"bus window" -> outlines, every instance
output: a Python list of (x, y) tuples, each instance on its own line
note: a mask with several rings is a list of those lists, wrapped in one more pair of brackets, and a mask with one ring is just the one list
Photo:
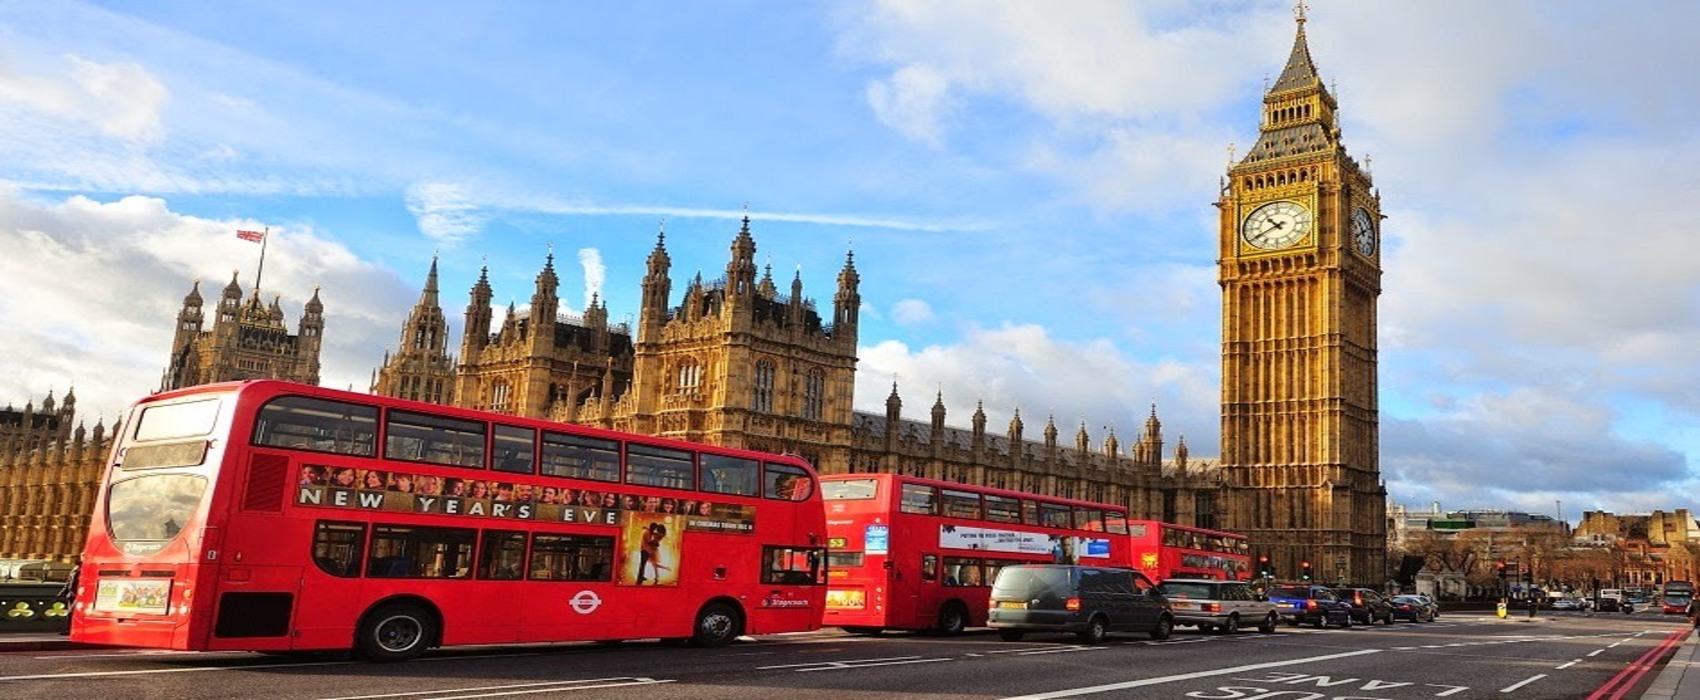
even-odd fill
[(793, 466), (771, 463), (765, 465), (766, 482), (765, 497), (773, 499), (796, 501), (806, 501), (813, 493), (812, 481), (805, 471)]
[(619, 445), (616, 441), (597, 438), (567, 435), (549, 432), (544, 432), (542, 452), (542, 472), (547, 475), (618, 483), (620, 477), (619, 458)]
[(575, 535), (552, 535), (538, 534), (533, 537), (532, 557), (528, 572), (529, 579), (536, 580), (577, 581), (611, 581), (613, 577), (614, 545), (612, 537)]
[(982, 563), (980, 559), (953, 557), (944, 557), (945, 574), (944, 585), (949, 586), (979, 586), (986, 585), (986, 580), (982, 575)]
[(525, 474), (533, 473), (535, 430), (498, 424), (494, 426), (492, 467), (497, 471)]
[(946, 489), (942, 491), (943, 514), (948, 517), (978, 519), (982, 518), (980, 495), (976, 493)]
[(269, 402), (259, 411), (251, 441), (254, 445), (321, 451), (370, 458), (374, 453), (378, 412), (376, 407), (344, 402), (296, 396), (284, 396)]
[(1040, 524), (1050, 527), (1061, 528), (1070, 528), (1070, 508), (1065, 505), (1049, 503), (1040, 503)]
[(483, 533), (479, 556), (478, 579), (517, 580), (521, 578), (525, 555), (526, 534), (522, 532), (489, 530)]
[(1075, 506), (1073, 510), (1074, 529), (1105, 531), (1103, 509)]
[(1106, 512), (1106, 526), (1105, 531), (1111, 534), (1128, 534), (1128, 525), (1126, 512), (1121, 511), (1110, 510)]
[[(199, 506), (208, 486), (208, 479), (199, 475), (160, 474), (114, 482), (109, 490), (107, 520), (110, 537), (117, 543), (153, 542), (162, 544), (174, 539)], [(139, 547), (126, 547), (126, 551), (140, 551)]]
[(917, 514), (932, 515), (937, 513), (938, 500), (937, 491), (934, 487), (916, 484), (902, 484), (899, 508), (900, 512)]
[(207, 399), (147, 407), (138, 418), (134, 440), (139, 441), (148, 441), (209, 435), (215, 427), (222, 401), (217, 397)]
[(1035, 525), (1041, 524), (1038, 512), (1038, 506), (1037, 502), (1029, 499), (1022, 499), (1022, 524)]
[(360, 573), (359, 561), (363, 552), (366, 529), (365, 524), (345, 522), (319, 521), (316, 525), (313, 543), (313, 556), (315, 564), (326, 573), (339, 577), (358, 577)]
[(938, 569), (939, 563), (937, 555), (932, 553), (923, 553), (921, 557), (920, 574), (921, 579), (925, 581), (932, 581), (938, 579)]
[(761, 583), (769, 584), (825, 585), (825, 573), (822, 565), (825, 553), (823, 549), (817, 548), (766, 546), (764, 550), (764, 565), (761, 575)]
[(392, 410), (387, 416), (384, 458), (482, 469), (485, 465), (485, 440), (487, 424), (479, 421), (471, 421), (404, 411)]
[(626, 484), (656, 486), (678, 489), (695, 489), (694, 454), (689, 451), (629, 444), (627, 450), (627, 461)]
[(822, 483), (823, 500), (869, 500), (876, 497), (878, 482), (872, 479), (859, 479), (857, 480), (837, 480)]
[(759, 496), (759, 461), (744, 458), (718, 455), (701, 455), (702, 485), (700, 489), (707, 492), (745, 496)]
[(985, 519), (989, 521), (1008, 523), (1021, 523), (1019, 499), (988, 494), (984, 496)]
[(367, 575), (372, 577), (395, 578), (469, 578), (475, 531), (470, 529), (379, 525), (374, 528), (371, 551), (367, 563)]

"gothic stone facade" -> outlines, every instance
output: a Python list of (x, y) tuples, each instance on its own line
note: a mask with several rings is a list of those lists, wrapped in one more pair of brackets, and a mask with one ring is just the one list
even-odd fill
[(288, 333), (278, 297), (269, 304), (263, 303), (258, 286), (244, 303), (242, 289), (234, 273), (230, 282), (223, 290), (211, 330), (204, 330), (203, 301), (196, 280), (178, 315), (170, 360), (161, 382), (161, 391), (214, 382), (264, 378), (275, 378), (311, 384), (319, 383), (320, 353), (324, 328), (324, 310), (316, 287), (312, 297), (307, 303), (296, 334)]
[(75, 395), (70, 391), (57, 406), (50, 392), (38, 410), (32, 401), (20, 412), (9, 407), (0, 413), (0, 559), (25, 559), (67, 561), (82, 550), (97, 486), (112, 440), (99, 422), (91, 431), (75, 423)]

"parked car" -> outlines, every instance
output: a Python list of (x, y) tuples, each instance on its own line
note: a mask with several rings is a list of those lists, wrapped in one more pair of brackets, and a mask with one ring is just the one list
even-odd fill
[(1168, 601), (1176, 624), (1197, 626), (1201, 631), (1233, 634), (1243, 627), (1254, 626), (1262, 633), (1271, 633), (1276, 630), (1280, 617), (1275, 605), (1245, 582), (1207, 579), (1166, 579), (1157, 588)]
[(1393, 621), (1392, 605), (1378, 592), (1372, 589), (1347, 587), (1333, 589), (1337, 596), (1352, 606), (1351, 614), (1354, 622), (1372, 626), (1378, 620), (1390, 626)]
[(1577, 610), (1581, 609), (1581, 605), (1576, 599), (1565, 597), (1551, 599), (1551, 609), (1556, 610)]
[(1171, 634), (1175, 621), (1168, 602), (1150, 579), (1132, 569), (1071, 565), (1013, 565), (1000, 569), (990, 592), (988, 623), (1005, 641), (1018, 641), (1030, 632), (1073, 632), (1084, 642), (1099, 644), (1112, 632), (1144, 632), (1154, 639), (1167, 639)]
[(1394, 597), (1389, 601), (1392, 607), (1392, 613), (1395, 619), (1406, 620), (1413, 622), (1432, 622), (1437, 614), (1436, 607), (1421, 597), (1413, 595), (1402, 595)]
[(1283, 619), (1291, 625), (1309, 624), (1321, 628), (1332, 624), (1344, 628), (1352, 627), (1351, 604), (1343, 601), (1327, 586), (1298, 584), (1300, 585), (1277, 585), (1270, 588), (1267, 594), (1271, 602), (1275, 603)]

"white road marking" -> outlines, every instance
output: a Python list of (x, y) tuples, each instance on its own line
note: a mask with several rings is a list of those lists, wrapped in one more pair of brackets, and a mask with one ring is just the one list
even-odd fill
[(1510, 693), (1524, 686), (1546, 677), (1547, 674), (1538, 674), (1536, 675), (1507, 687), (1500, 690), (1503, 693)]
[[(396, 693), (328, 698), (322, 700), (373, 700), (383, 698), (418, 696), (438, 696), (431, 700), (450, 700), (454, 698), (475, 698), (546, 692), (567, 691), (668, 683), (674, 681), (635, 677), (601, 678), (503, 685), (432, 690), (416, 690)], [(483, 693), (483, 691), (503, 691), (472, 695), (442, 695), (454, 693)]]
[(1568, 668), (1577, 664), (1581, 662), (1581, 659), (1576, 659), (1556, 667), (1555, 666), (1555, 670), (1562, 670)]
[(330, 661), (326, 662), (312, 662), (233, 666), (178, 668), (119, 671), (86, 672), (13, 676), (0, 676), (0, 681), (31, 680), (47, 680), (77, 678), (109, 677), (174, 673), (232, 671), (281, 668), (326, 666), (335, 665), (353, 665), (354, 661)]
[(1596, 656), (1603, 652), (1605, 649), (1600, 649), (1590, 652), (1587, 656), (1591, 657)]
[(1005, 698), (1002, 700), (1042, 700), (1100, 693), (1222, 675), (1230, 675), (1259, 669), (1290, 666), (1296, 664), (1346, 658), (1368, 654), (1381, 653), (1381, 649), (1368, 649), (1335, 654), (1271, 662), (1167, 676), (1103, 685), (1068, 689), (1037, 694)]

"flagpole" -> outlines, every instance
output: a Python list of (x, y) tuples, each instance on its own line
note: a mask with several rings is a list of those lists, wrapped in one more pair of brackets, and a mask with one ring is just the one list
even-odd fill
[(261, 279), (263, 276), (263, 269), (266, 247), (269, 240), (269, 226), (266, 226), (261, 238), (262, 247), (254, 289), (257, 296), (261, 288)]

